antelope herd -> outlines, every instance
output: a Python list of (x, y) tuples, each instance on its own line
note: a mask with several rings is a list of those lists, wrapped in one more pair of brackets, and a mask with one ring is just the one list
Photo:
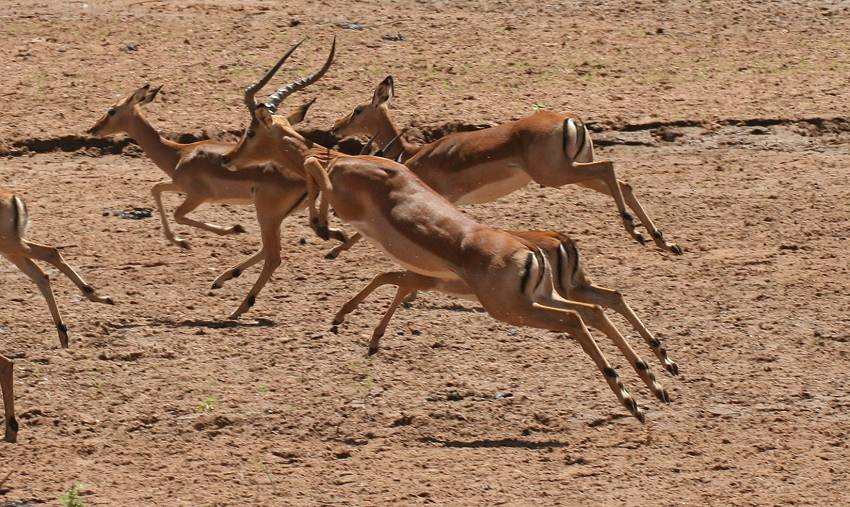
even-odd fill
[[(262, 104), (254, 99), (302, 42), (295, 44), (256, 82), (243, 92), (250, 123), (237, 143), (210, 141), (181, 144), (163, 138), (145, 118), (141, 107), (154, 100), (160, 88), (146, 85), (111, 107), (88, 132), (95, 137), (128, 134), (169, 178), (151, 188), (167, 241), (186, 249), (190, 244), (171, 231), (161, 197), (165, 191), (186, 194), (174, 213), (174, 221), (221, 235), (244, 233), (242, 225), (223, 226), (191, 219), (187, 215), (205, 202), (255, 205), (263, 245), (257, 253), (222, 273), (212, 284), (215, 289), (262, 261), (261, 275), (229, 318), (237, 318), (254, 306), (257, 296), (281, 263), (280, 223), (293, 212), (308, 208), (310, 226), (320, 238), (341, 241), (326, 257), (334, 258), (365, 237), (403, 269), (379, 274), (339, 310), (333, 320), (334, 329), (373, 291), (383, 285), (397, 285), (397, 293), (372, 335), (367, 352), (373, 355), (397, 307), (414, 292), (434, 290), (477, 300), (492, 317), (506, 323), (561, 332), (577, 340), (602, 373), (615, 395), (631, 414), (644, 422), (644, 415), (587, 329), (595, 328), (611, 340), (657, 399), (667, 403), (671, 399), (651, 370), (604, 313), (604, 307), (621, 314), (641, 336), (668, 372), (677, 376), (679, 367), (668, 356), (662, 343), (647, 329), (619, 292), (594, 285), (584, 271), (575, 240), (554, 231), (506, 231), (476, 222), (454, 205), (491, 202), (535, 182), (548, 188), (576, 184), (612, 197), (627, 233), (640, 243), (646, 243), (634, 215), (660, 249), (682, 255), (682, 248), (668, 241), (651, 220), (629, 184), (618, 179), (612, 161), (596, 158), (588, 128), (578, 117), (564, 113), (540, 112), (484, 130), (451, 134), (426, 145), (410, 144), (388, 114), (394, 83), (389, 76), (377, 86), (372, 99), (334, 123), (332, 131), (339, 138), (362, 134), (371, 138), (362, 154), (351, 156), (307, 140), (292, 127), (304, 118), (313, 101), (302, 104), (284, 116), (277, 111), (286, 98), (320, 80), (332, 65), (336, 47), (335, 39), (323, 66), (314, 73), (281, 86)], [(46, 261), (70, 278), (90, 301), (112, 304), (111, 298), (101, 296), (63, 260), (57, 249), (24, 240), (28, 216), (22, 198), (2, 190), (0, 194), (0, 252), (35, 282), (48, 304), (63, 348), (68, 346), (68, 337), (46, 275), (32, 260)], [(6, 441), (15, 442), (18, 428), (13, 409), (12, 361), (0, 355), (0, 385), (3, 394)], [(331, 206), (339, 218), (357, 231), (353, 236), (329, 227), (328, 214)], [(380, 147), (376, 154), (367, 153), (373, 144)]]

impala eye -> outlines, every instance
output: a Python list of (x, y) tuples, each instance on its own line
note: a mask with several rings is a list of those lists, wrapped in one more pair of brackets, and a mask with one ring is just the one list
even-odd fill
[(246, 131), (246, 135), (249, 139), (250, 138), (254, 137), (255, 133), (253, 129), (249, 129)]
[(363, 111), (364, 107), (362, 106), (357, 106), (354, 110), (354, 114), (357, 115), (361, 113)]
[(113, 116), (116, 112), (115, 108), (110, 108), (107, 113), (109, 116)]

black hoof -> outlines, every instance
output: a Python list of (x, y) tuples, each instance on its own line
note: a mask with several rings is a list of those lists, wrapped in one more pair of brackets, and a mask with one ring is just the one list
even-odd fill
[(675, 244), (673, 244), (670, 248), (671, 252), (676, 255), (683, 255), (683, 250), (679, 245)]
[(679, 369), (677, 364), (675, 363), (672, 363), (665, 365), (665, 367), (670, 374), (674, 376), (678, 376), (679, 374)]
[(656, 397), (661, 401), (665, 403), (671, 403), (671, 399), (666, 389), (662, 389), (656, 392)]
[(330, 252), (329, 252), (323, 257), (328, 260), (332, 260), (337, 258), (338, 254), (332, 251)]
[(330, 331), (335, 334), (338, 334), (339, 331), (337, 323), (334, 323), (331, 328)]
[(114, 300), (110, 297), (107, 297), (104, 301), (105, 304), (111, 305), (115, 305), (115, 304)]
[(368, 350), (368, 351), (367, 355), (370, 357), (377, 353), (379, 349), (377, 347), (375, 348), (370, 347)]
[(246, 229), (242, 226), (238, 224), (236, 225), (235, 225), (231, 228), (232, 232), (232, 233), (236, 234), (247, 233)]
[(634, 236), (637, 242), (644, 246), (648, 243), (645, 237), (640, 233), (636, 233), (635, 236)]

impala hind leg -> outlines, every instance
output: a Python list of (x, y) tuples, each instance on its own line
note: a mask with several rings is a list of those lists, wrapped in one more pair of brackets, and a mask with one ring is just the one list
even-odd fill
[(600, 306), (574, 301), (565, 300), (555, 297), (547, 299), (540, 299), (539, 302), (547, 306), (569, 310), (576, 311), (587, 326), (598, 330), (605, 334), (618, 348), (641, 379), (658, 399), (670, 403), (670, 398), (666, 390), (656, 379), (648, 364), (640, 358), (616, 327), (608, 318)]
[(222, 288), (225, 282), (231, 279), (239, 277), (245, 270), (263, 260), (265, 254), (263, 247), (260, 250), (247, 259), (232, 267), (225, 271), (215, 279), (212, 285), (212, 289), (217, 289)]
[(173, 182), (161, 182), (154, 185), (151, 189), (151, 193), (154, 199), (161, 221), (164, 236), (171, 243), (185, 249), (191, 248), (188, 241), (179, 237), (175, 236), (169, 225), (164, 207), (162, 201), (162, 193), (167, 192), (183, 192), (182, 188)]
[(634, 218), (627, 210), (622, 192), (612, 162), (607, 160), (590, 162), (582, 162), (570, 161), (568, 165), (559, 171), (541, 171), (529, 170), (529, 175), (538, 183), (545, 186), (559, 187), (571, 184), (581, 184), (589, 181), (598, 180), (604, 183), (608, 189), (607, 194), (612, 196), (620, 214), (625, 230), (637, 241), (645, 245), (645, 239), (636, 229)]
[(179, 224), (194, 227), (214, 233), (218, 235), (230, 235), (235, 234), (244, 233), (247, 231), (240, 225), (234, 225), (230, 227), (225, 227), (188, 218), (186, 215), (200, 206), (205, 200), (192, 196), (187, 196), (186, 200), (178, 206), (174, 213), (175, 221)]
[(673, 375), (679, 375), (679, 369), (677, 363), (670, 359), (662, 342), (654, 337), (627, 303), (621, 293), (617, 291), (592, 285), (576, 286), (570, 293), (571, 298), (584, 303), (595, 304), (611, 309), (622, 315), (633, 327), (650, 347), (668, 372)]
[[(683, 251), (681, 247), (675, 243), (670, 242), (666, 240), (662, 231), (657, 228), (635, 195), (632, 187), (629, 183), (619, 180), (618, 182), (627, 206), (636, 214), (642, 224), (653, 239), (657, 246), (662, 249), (678, 255), (682, 255)], [(608, 186), (600, 181), (590, 181), (580, 182), (579, 185), (610, 196), (611, 194)]]
[(58, 332), (60, 344), (62, 348), (68, 348), (68, 338), (67, 327), (63, 322), (54, 297), (48, 276), (33, 262), (27, 258), (19, 256), (8, 256), (9, 260), (34, 282), (45, 299), (47, 303), (56, 328)]
[(68, 265), (57, 248), (48, 246), (28, 241), (21, 241), (22, 244), (28, 257), (46, 262), (52, 265), (72, 281), (89, 301), (112, 305), (115, 304), (111, 297), (98, 295), (95, 289), (89, 284), (69, 265)]
[(16, 442), (19, 426), (15, 415), (14, 404), (13, 373), (13, 362), (0, 354), (0, 389), (2, 393), (4, 412), (5, 431), (4, 440), (11, 443)]
[(635, 417), (643, 423), (645, 420), (645, 416), (634, 399), (620, 380), (617, 372), (608, 361), (589, 332), (581, 318), (576, 312), (548, 306), (535, 302), (521, 309), (523, 323), (529, 326), (561, 332), (578, 341), (584, 352), (592, 359), (623, 406)]

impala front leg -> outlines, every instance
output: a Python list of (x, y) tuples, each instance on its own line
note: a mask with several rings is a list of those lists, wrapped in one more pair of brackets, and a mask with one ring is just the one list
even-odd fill
[(0, 354), (0, 389), (2, 392), (4, 410), (5, 428), (4, 440), (11, 443), (15, 443), (19, 429), (18, 423), (16, 419), (14, 407), (13, 362)]
[(333, 259), (337, 258), (340, 253), (349, 249), (359, 242), (362, 236), (358, 231), (350, 238), (345, 242), (335, 247), (325, 255), (325, 259)]
[(244, 271), (246, 269), (260, 262), (265, 256), (264, 250), (262, 247), (259, 251), (244, 261), (223, 272), (220, 276), (216, 278), (212, 285), (212, 289), (217, 289), (222, 288), (225, 282), (233, 278), (239, 277)]
[(190, 244), (184, 239), (176, 237), (169, 226), (162, 200), (162, 193), (167, 191), (170, 192), (182, 192), (182, 188), (173, 182), (161, 182), (156, 184), (151, 188), (151, 192), (155, 201), (160, 217), (164, 235), (169, 242), (185, 249), (190, 248)]

